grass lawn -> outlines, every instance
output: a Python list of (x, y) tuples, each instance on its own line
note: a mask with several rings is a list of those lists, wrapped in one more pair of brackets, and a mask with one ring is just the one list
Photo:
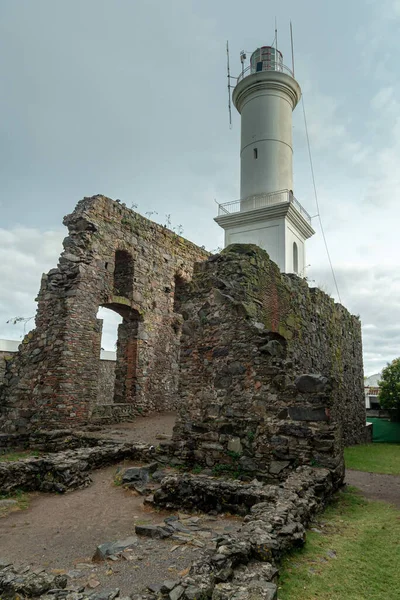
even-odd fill
[(363, 471), (387, 474), (400, 475), (400, 445), (396, 444), (388, 444), (380, 443), (378, 444), (372, 444), (353, 446), (345, 449), (345, 463), (347, 468), (356, 470)]
[(278, 595), (280, 600), (399, 600), (400, 586), (400, 511), (384, 503), (366, 501), (355, 489), (351, 488), (337, 494), (336, 499), (320, 517), (313, 527), (316, 531), (308, 531), (306, 545), (302, 550), (292, 553), (284, 559), (281, 570)]

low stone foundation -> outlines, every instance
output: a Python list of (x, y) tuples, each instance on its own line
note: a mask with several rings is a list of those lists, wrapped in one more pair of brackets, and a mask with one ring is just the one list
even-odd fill
[(48, 454), (38, 457), (32, 457), (11, 462), (0, 462), (0, 494), (12, 494), (15, 490), (53, 492), (63, 493), (70, 490), (85, 487), (91, 483), (90, 471), (127, 459), (136, 460), (147, 459), (151, 454), (148, 446), (144, 444), (122, 444), (108, 441), (102, 443), (98, 441), (98, 446)]
[(140, 414), (140, 413), (134, 405), (126, 403), (116, 403), (114, 404), (99, 404), (95, 406), (92, 413), (91, 422), (94, 423), (112, 423), (127, 422), (131, 421)]
[[(192, 565), (188, 574), (178, 579), (156, 583), (152, 588), (158, 590), (135, 596), (135, 600), (154, 600), (162, 598), (170, 600), (276, 600), (279, 562), (285, 553), (304, 544), (307, 526), (316, 513), (322, 510), (336, 488), (335, 480), (330, 470), (302, 467), (291, 474), (286, 481), (278, 485), (265, 485), (255, 481), (249, 484), (234, 480), (228, 480), (187, 474), (168, 476), (161, 483), (161, 488), (155, 492), (153, 504), (163, 509), (169, 508), (211, 512), (229, 512), (233, 514), (246, 515), (239, 530), (219, 536), (212, 550), (205, 550), (201, 559)], [(82, 591), (65, 591), (66, 579), (47, 574), (42, 570), (19, 569), (0, 563), (0, 596), (6, 598), (15, 598), (16, 593), (25, 597), (40, 597), (44, 600), (67, 598), (74, 600), (84, 600), (89, 594)], [(109, 591), (101, 590), (90, 597), (94, 600), (112, 600), (120, 594), (118, 590)], [(177, 517), (169, 517), (174, 523)]]
[(85, 431), (76, 431), (69, 429), (61, 429), (57, 430), (37, 430), (29, 434), (0, 434), (0, 454), (4, 454), (11, 451), (32, 450), (36, 450), (40, 452), (58, 452), (75, 449), (95, 447), (104, 443), (96, 434)]
[(277, 486), (245, 485), (236, 481), (231, 482), (189, 475), (165, 478), (154, 497), (155, 504), (163, 508), (172, 507), (181, 507), (221, 512), (226, 511), (238, 514), (248, 513), (237, 536), (225, 535), (218, 539), (215, 552), (193, 565), (188, 576), (175, 584), (173, 597), (170, 589), (169, 598), (178, 597), (182, 599), (207, 598), (222, 600), (233, 598), (275, 600), (277, 592), (276, 580), (278, 571), (277, 564), (284, 553), (295, 547), (300, 547), (305, 543), (306, 527), (315, 514), (323, 508), (337, 486), (331, 472), (325, 469), (301, 467), (291, 474), (286, 481)]

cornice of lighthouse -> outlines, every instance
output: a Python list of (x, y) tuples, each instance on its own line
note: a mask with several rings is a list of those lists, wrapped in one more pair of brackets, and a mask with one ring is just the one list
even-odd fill
[(268, 91), (268, 93), (274, 92), (282, 94), (287, 97), (291, 104), (292, 110), (296, 107), (301, 97), (301, 89), (297, 81), (287, 74), (277, 71), (263, 71), (246, 76), (237, 84), (233, 91), (232, 100), (239, 113), (241, 113), (243, 107), (249, 98), (258, 93), (262, 93)]
[(243, 225), (259, 224), (257, 225), (265, 224), (279, 218), (285, 218), (292, 223), (305, 239), (310, 238), (315, 232), (311, 225), (293, 206), (291, 202), (285, 202), (253, 210), (223, 215), (213, 218), (222, 228), (227, 229)]

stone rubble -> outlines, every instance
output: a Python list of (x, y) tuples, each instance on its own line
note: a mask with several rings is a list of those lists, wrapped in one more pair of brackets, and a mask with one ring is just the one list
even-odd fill
[[(301, 467), (291, 474), (286, 481), (276, 486), (248, 484), (238, 481), (228, 481), (186, 474), (167, 477), (161, 482), (161, 491), (155, 494), (155, 502), (159, 501), (161, 507), (179, 504), (199, 511), (199, 498), (203, 509), (213, 513), (227, 510), (224, 498), (229, 498), (229, 511), (245, 516), (241, 525), (234, 531), (216, 535), (204, 536), (207, 531), (197, 515), (179, 514), (166, 517), (162, 526), (136, 526), (136, 533), (140, 535), (152, 535), (154, 531), (161, 544), (164, 537), (176, 539), (177, 544), (192, 544), (199, 540), (203, 544), (202, 555), (192, 566), (188, 574), (176, 580), (167, 580), (151, 586), (146, 593), (134, 595), (135, 600), (153, 600), (160, 597), (170, 600), (196, 600), (209, 597), (213, 600), (276, 600), (278, 565), (283, 554), (294, 547), (301, 547), (305, 540), (305, 528), (318, 511), (322, 510), (335, 488), (335, 479), (328, 470), (305, 467)], [(37, 573), (27, 570), (22, 574), (11, 566), (4, 566), (0, 571), (0, 594), (7, 598), (12, 593), (30, 597), (39, 596), (75, 600), (83, 600), (89, 594), (81, 590), (62, 591), (66, 585), (65, 577), (58, 580), (41, 570)], [(124, 554), (124, 550), (136, 548), (139, 538), (133, 537), (127, 540), (100, 545), (104, 558), (116, 558)], [(219, 507), (209, 499), (219, 495)], [(212, 493), (206, 494), (207, 487), (212, 487)]]
[(92, 560), (95, 562), (103, 561), (111, 557), (117, 557), (124, 552), (131, 550), (137, 546), (138, 542), (137, 537), (132, 536), (124, 540), (119, 540), (115, 542), (106, 542), (102, 544), (97, 547), (94, 555)]
[[(121, 482), (123, 486), (134, 490), (140, 494), (144, 495), (148, 495), (157, 489), (160, 478), (158, 469), (159, 463), (154, 461), (153, 463), (139, 467), (132, 467), (125, 470), (121, 477)], [(155, 480), (153, 477), (153, 473), (157, 473)]]
[[(200, 500), (203, 511), (207, 506), (212, 512), (226, 510), (223, 498), (234, 498), (233, 489), (237, 488), (237, 500), (228, 502), (229, 510), (242, 514), (247, 513), (242, 526), (236, 535), (226, 534), (217, 539), (215, 550), (193, 565), (188, 576), (179, 581), (169, 593), (170, 600), (174, 597), (171, 593), (178, 587), (177, 597), (187, 600), (205, 596), (217, 600), (236, 598), (242, 600), (253, 598), (275, 600), (277, 591), (276, 583), (277, 571), (276, 566), (284, 553), (294, 547), (301, 547), (305, 541), (305, 528), (315, 514), (323, 508), (337, 486), (334, 476), (328, 470), (305, 467), (300, 467), (278, 486), (267, 486), (263, 489), (257, 486), (186, 475), (166, 478), (161, 485), (161, 490), (155, 494), (154, 502), (162, 506), (180, 504), (198, 510)], [(258, 490), (258, 502), (253, 503), (255, 491)], [(219, 497), (219, 508), (213, 499)], [(206, 493), (211, 486), (212, 493)], [(246, 501), (246, 505), (241, 504), (242, 499)]]

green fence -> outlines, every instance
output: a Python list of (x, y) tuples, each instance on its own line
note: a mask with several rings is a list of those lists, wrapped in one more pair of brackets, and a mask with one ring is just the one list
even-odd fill
[(368, 422), (373, 424), (373, 443), (400, 443), (400, 423), (396, 422), (392, 422), (388, 420), (381, 418), (371, 418), (367, 417), (367, 422)]

